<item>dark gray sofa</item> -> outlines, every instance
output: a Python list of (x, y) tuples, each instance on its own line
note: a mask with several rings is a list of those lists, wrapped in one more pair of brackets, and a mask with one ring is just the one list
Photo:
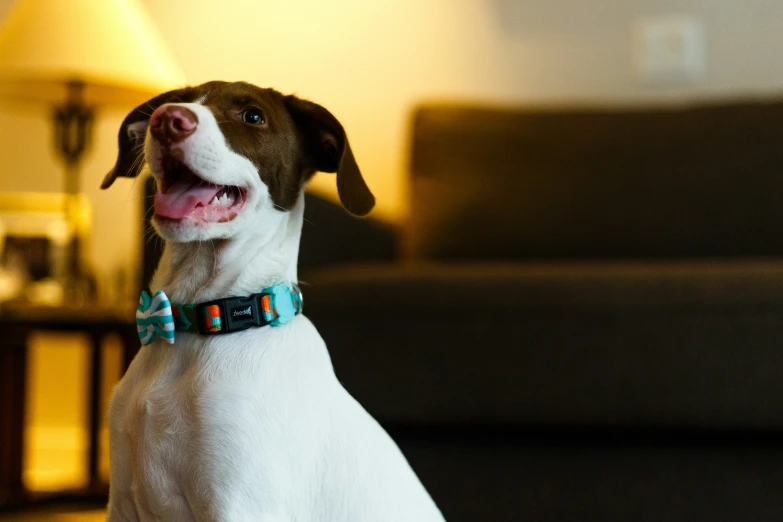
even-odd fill
[[(386, 227), (345, 217), (344, 225), (320, 226), (341, 210), (323, 207), (307, 218), (317, 226), (305, 226), (302, 254), (306, 312), (327, 341), (339, 379), (390, 430), (450, 521), (779, 521), (783, 509), (783, 103), (729, 102), (711, 105), (628, 109), (593, 108), (545, 110), (434, 106), (418, 110), (412, 124), (410, 221), (395, 235)], [(370, 241), (346, 241), (354, 227)], [(324, 263), (308, 262), (316, 254)]]

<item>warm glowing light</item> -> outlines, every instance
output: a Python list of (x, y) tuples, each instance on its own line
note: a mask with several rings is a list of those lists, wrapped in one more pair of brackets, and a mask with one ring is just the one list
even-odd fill
[(73, 208), (73, 222), (69, 223), (65, 211), (65, 207), (67, 195), (58, 193), (0, 192), (0, 219), (3, 223), (5, 233), (16, 236), (35, 237), (47, 237), (57, 244), (61, 244), (75, 234), (83, 237), (89, 234), (92, 226), (92, 212), (90, 199), (86, 195), (82, 194), (71, 196)]
[(25, 486), (32, 491), (53, 491), (72, 488), (85, 487), (87, 480), (86, 456), (89, 448), (87, 433), (87, 388), (89, 365), (86, 335), (41, 334), (32, 335), (28, 349), (29, 365), (27, 381), (24, 475)]

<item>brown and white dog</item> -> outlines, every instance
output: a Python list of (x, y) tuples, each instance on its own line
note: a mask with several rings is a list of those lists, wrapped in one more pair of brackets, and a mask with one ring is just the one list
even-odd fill
[[(395, 444), (369, 414), (345, 390), (335, 377), (325, 344), (309, 320), (298, 314), (288, 323), (215, 336), (178, 331), (173, 346), (158, 339), (140, 351), (114, 392), (110, 409), (111, 451), (109, 521), (329, 522), (436, 522), (444, 519)], [(172, 303), (198, 303), (231, 296), (249, 295), (278, 283), (297, 283), (297, 257), (303, 217), (303, 186), (316, 171), (336, 173), (340, 200), (351, 214), (366, 215), (375, 201), (361, 175), (341, 125), (329, 111), (314, 103), (243, 83), (211, 82), (162, 94), (130, 112), (120, 128), (118, 161), (101, 186), (107, 189), (118, 176), (133, 177), (148, 169), (158, 184), (152, 223), (167, 244), (150, 289), (164, 291)]]

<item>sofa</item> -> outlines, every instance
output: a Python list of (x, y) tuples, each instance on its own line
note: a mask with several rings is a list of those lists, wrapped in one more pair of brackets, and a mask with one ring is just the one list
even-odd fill
[(783, 105), (777, 100), (727, 100), (713, 103), (626, 107), (489, 107), (442, 104), (417, 108), (410, 127), (410, 219), (398, 227), (351, 218), (335, 205), (309, 195), (301, 253), (305, 311), (327, 342), (339, 380), (392, 434), (449, 521), (772, 521), (783, 517)]

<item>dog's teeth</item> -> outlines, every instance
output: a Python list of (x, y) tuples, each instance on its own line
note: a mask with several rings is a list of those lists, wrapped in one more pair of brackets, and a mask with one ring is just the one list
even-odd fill
[(215, 196), (213, 200), (212, 200), (210, 204), (217, 204), (219, 201), (217, 196)]

